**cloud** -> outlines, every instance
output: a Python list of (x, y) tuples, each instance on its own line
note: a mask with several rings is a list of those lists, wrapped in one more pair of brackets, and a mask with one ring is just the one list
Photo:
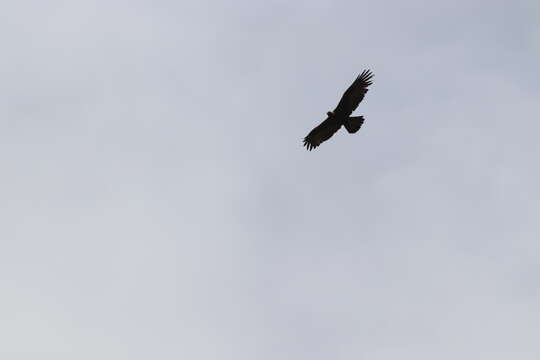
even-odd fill
[[(224, 359), (327, 358), (406, 359), (505, 358), (536, 359), (538, 324), (537, 257), (538, 169), (537, 118), (538, 7), (534, 1), (433, 3), (428, 1), (363, 3), (343, 1), (334, 2), (238, 1), (233, 4), (213, 2), (26, 2), (2, 6), (1, 38), (5, 44), (0, 69), (4, 81), (0, 85), (0, 161), (3, 165), (0, 241), (0, 339), (0, 353), (14, 359), (156, 358)], [(301, 139), (336, 103), (353, 78), (366, 67), (375, 71), (374, 85), (357, 111), (367, 118), (362, 130), (353, 136), (342, 132), (310, 154), (302, 148)]]

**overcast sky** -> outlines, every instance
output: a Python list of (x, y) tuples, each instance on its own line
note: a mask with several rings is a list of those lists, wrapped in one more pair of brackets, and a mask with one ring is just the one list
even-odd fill
[[(540, 307), (540, 1), (288, 1), (238, 0), (230, 1), (114, 0), (100, 1), (4, 1), (0, 6), (0, 333), (0, 356), (9, 360), (44, 359), (329, 360), (540, 359)], [(301, 139), (334, 108), (343, 92), (362, 70), (369, 68), (375, 73), (373, 86), (356, 112), (367, 120), (355, 136), (342, 130), (311, 153), (303, 149)]]

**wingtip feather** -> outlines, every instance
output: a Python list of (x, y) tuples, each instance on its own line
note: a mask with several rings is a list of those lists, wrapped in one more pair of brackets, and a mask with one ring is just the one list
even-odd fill
[(366, 69), (368, 70), (363, 70), (362, 73), (358, 76), (357, 77), (355, 82), (360, 83), (365, 87), (372, 85), (372, 81), (370, 81), (373, 77), (374, 76), (370, 69)]

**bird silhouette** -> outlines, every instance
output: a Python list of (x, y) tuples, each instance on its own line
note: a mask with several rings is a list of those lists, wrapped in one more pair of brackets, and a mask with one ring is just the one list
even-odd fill
[(356, 109), (368, 91), (367, 87), (372, 84), (371, 80), (374, 74), (369, 70), (364, 70), (355, 80), (349, 88), (344, 93), (336, 108), (331, 112), (327, 112), (327, 118), (310, 132), (303, 140), (304, 146), (310, 151), (318, 146), (323, 142), (331, 138), (343, 125), (349, 133), (356, 133), (360, 128), (364, 121), (364, 116), (350, 116)]

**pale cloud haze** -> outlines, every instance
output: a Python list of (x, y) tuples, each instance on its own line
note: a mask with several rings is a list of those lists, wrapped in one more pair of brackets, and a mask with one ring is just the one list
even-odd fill
[[(538, 162), (540, 155), (540, 3), (536, 1), (227, 1), (22, 1), (0, 4), (0, 162), (2, 169), (0, 196), (0, 354), (4, 359), (188, 359), (193, 360), (356, 359), (377, 360), (406, 359), (536, 360), (540, 358), (540, 170)], [(368, 67), (375, 73), (374, 83), (355, 114), (366, 116), (366, 123), (355, 136), (342, 131), (310, 153), (303, 149), (301, 139), (331, 111), (356, 75)]]

